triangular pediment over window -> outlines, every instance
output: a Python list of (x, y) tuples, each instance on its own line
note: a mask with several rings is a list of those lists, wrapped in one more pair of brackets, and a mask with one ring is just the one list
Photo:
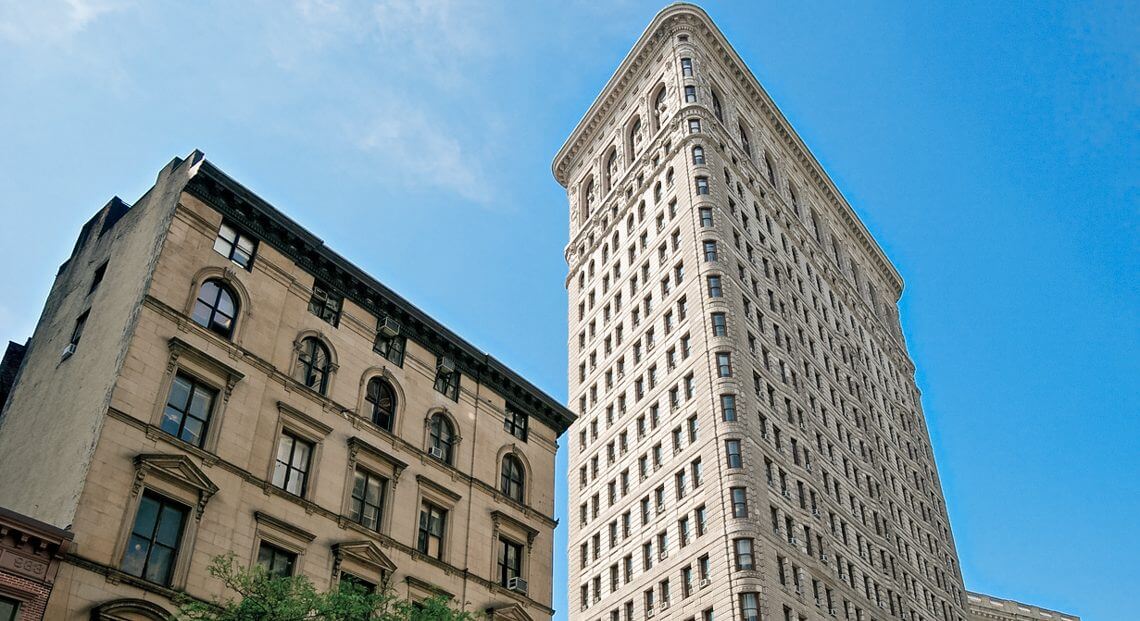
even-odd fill
[(517, 604), (510, 604), (491, 609), (490, 621), (533, 621), (532, 617), (525, 612), (522, 607)]
[(346, 559), (350, 559), (373, 568), (378, 572), (385, 574), (395, 571), (396, 566), (373, 542), (363, 540), (335, 544), (331, 547), (338, 561)]
[(154, 476), (184, 487), (197, 490), (201, 493), (203, 505), (219, 488), (205, 474), (205, 473), (186, 456), (173, 454), (140, 454), (135, 457), (134, 462), (139, 481), (148, 476)]

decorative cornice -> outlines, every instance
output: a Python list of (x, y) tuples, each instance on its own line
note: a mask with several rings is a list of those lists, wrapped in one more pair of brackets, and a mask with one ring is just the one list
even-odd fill
[(184, 190), (217, 210), (230, 221), (288, 257), (335, 292), (356, 303), (377, 317), (391, 316), (401, 323), (404, 335), (436, 354), (448, 356), (455, 360), (460, 371), (533, 415), (561, 435), (577, 417), (569, 409), (488, 354), (481, 351), (384, 285), (327, 247), (324, 242), (207, 161), (203, 161)]
[(258, 524), (264, 524), (279, 531), (284, 532), (299, 540), (309, 543), (316, 539), (316, 535), (296, 526), (261, 511), (254, 511), (254, 518)]
[(706, 12), (698, 6), (686, 3), (674, 3), (659, 12), (627, 55), (554, 158), (551, 171), (562, 187), (568, 187), (570, 172), (579, 155), (593, 139), (595, 131), (623, 99), (627, 88), (639, 69), (656, 50), (657, 43), (684, 27), (711, 39), (716, 47), (710, 51), (725, 64), (739, 86), (751, 95), (751, 99), (813, 182), (821, 195), (825, 197), (875, 264), (879, 273), (894, 289), (896, 299), (900, 296), (903, 286), (902, 278), (819, 163), (753, 74)]

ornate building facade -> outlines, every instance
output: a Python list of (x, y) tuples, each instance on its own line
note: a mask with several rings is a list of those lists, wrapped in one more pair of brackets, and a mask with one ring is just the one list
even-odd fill
[(570, 431), (570, 526), (571, 618), (577, 621), (690, 620), (735, 620), (965, 621), (968, 612), (955, 546), (896, 305), (904, 286), (900, 276), (820, 165), (707, 14), (693, 5), (673, 4), (657, 14), (554, 159), (553, 174), (568, 192), (570, 223), (568, 260), (570, 401), (579, 416)]
[(195, 153), (163, 168), (154, 186), (132, 207), (115, 198), (88, 222), (57, 276), (0, 419), (0, 504), (69, 533), (45, 612), (48, 619), (162, 619), (180, 594), (209, 599), (224, 590), (206, 571), (212, 557), (233, 552), (241, 564), (260, 564), (275, 573), (307, 576), (321, 589), (347, 579), (370, 586), (389, 585), (400, 595), (417, 599), (438, 593), (495, 619), (547, 619), (551, 617), (555, 456), (558, 438), (574, 419), (571, 412), (488, 354), (479, 350), (326, 247), (323, 242)]

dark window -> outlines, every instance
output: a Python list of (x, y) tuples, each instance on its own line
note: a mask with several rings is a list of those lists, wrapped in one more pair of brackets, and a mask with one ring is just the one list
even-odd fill
[(709, 195), (709, 186), (707, 177), (699, 176), (701, 177), (696, 177), (696, 193), (699, 195)]
[(273, 485), (298, 496), (304, 496), (307, 486), (307, 479), (313, 447), (311, 443), (297, 437), (287, 431), (283, 431), (280, 437), (273, 476)]
[(73, 347), (78, 344), (82, 336), (90, 311), (84, 311), (76, 320), (72, 335), (71, 336), (70, 343)]
[(747, 131), (741, 124), (739, 130), (741, 141), (742, 147), (746, 154), (751, 158), (751, 150), (749, 138)]
[(727, 467), (731, 469), (742, 468), (741, 442), (737, 439), (725, 440), (725, 446), (727, 463)]
[(406, 337), (401, 335), (389, 336), (382, 333), (377, 335), (373, 350), (398, 366), (402, 366), (406, 348)]
[(529, 417), (526, 413), (508, 405), (506, 411), (504, 421), (504, 428), (507, 432), (525, 442), (528, 436)]
[(712, 323), (712, 331), (714, 336), (722, 337), (727, 335), (727, 330), (726, 317), (724, 313), (712, 313), (711, 317)]
[(350, 519), (369, 529), (376, 531), (380, 529), (387, 484), (387, 479), (358, 468), (355, 472), (353, 489), (351, 496)]
[(272, 577), (288, 577), (293, 575), (297, 554), (262, 541), (259, 547), (257, 563)]
[(218, 280), (207, 280), (201, 285), (192, 313), (192, 319), (198, 324), (226, 338), (231, 338), (233, 334), (234, 322), (237, 312), (237, 306), (234, 295), (230, 289)]
[(386, 380), (379, 378), (372, 378), (367, 385), (366, 400), (370, 405), (372, 422), (379, 427), (391, 433), (394, 429), (397, 401), (395, 390)]
[(720, 101), (715, 91), (711, 91), (711, 96), (713, 107), (714, 114), (718, 120), (722, 122), (724, 121), (723, 114), (723, 109)]
[(718, 260), (717, 245), (715, 241), (707, 240), (703, 242), (703, 251), (705, 260), (709, 262), (714, 262)]
[(695, 86), (684, 86), (685, 101), (688, 103), (692, 103), (697, 101), (696, 90)]
[(188, 512), (186, 507), (147, 491), (141, 499), (121, 567), (125, 573), (165, 586), (169, 586), (176, 561), (184, 523)]
[(702, 228), (713, 227), (713, 222), (712, 209), (707, 207), (703, 207), (699, 209), (700, 224)]
[(242, 267), (248, 270), (251, 266), (257, 243), (251, 238), (240, 233), (230, 225), (223, 223), (220, 228), (214, 247), (215, 251)]
[[(101, 265), (97, 267), (93, 274), (92, 282), (89, 289), (88, 293), (94, 292), (104, 279), (108, 263), (106, 260)], [(0, 621), (4, 621), (3, 615), (0, 615)]]
[(344, 572), (340, 572), (339, 585), (342, 590), (349, 590), (360, 593), (369, 594), (373, 593), (378, 589), (378, 584), (364, 579), (356, 575)]
[(459, 372), (447, 358), (440, 358), (437, 362), (437, 369), (434, 384), (435, 390), (443, 394), (452, 400), (457, 402), (460, 377)]
[(689, 58), (681, 58), (680, 60), (682, 72), (683, 77), (691, 77), (693, 74), (693, 69), (692, 60)]
[(422, 553), (437, 559), (442, 559), (447, 511), (429, 503), (424, 503), (421, 508), (418, 534), (417, 549)]
[(309, 303), (308, 308), (310, 312), (335, 327), (339, 322), (339, 317), (341, 310), (342, 298), (329, 291), (327, 287), (315, 282)]
[(502, 586), (507, 586), (511, 578), (521, 577), (522, 565), (522, 545), (501, 537), (499, 539), (498, 563), (499, 573), (499, 581)]
[(503, 458), (500, 490), (509, 497), (523, 503), (524, 495), (525, 474), (521, 461), (513, 455), (508, 455)]
[(306, 337), (301, 342), (296, 379), (306, 386), (323, 394), (326, 394), (330, 365), (330, 356), (327, 348), (315, 337)]
[(437, 413), (430, 418), (430, 447), (436, 450), (433, 455), (445, 463), (452, 464), (453, 454), (454, 432), (451, 422), (442, 414)]
[(701, 131), (700, 120), (695, 118), (688, 120), (688, 127), (690, 133), (698, 133)]
[(20, 602), (16, 600), (1, 596), (0, 597), (0, 621), (18, 621), (17, 615), (19, 614)]
[(692, 157), (694, 165), (705, 165), (705, 157), (703, 147), (697, 145), (692, 148)]
[(210, 388), (183, 374), (179, 373), (174, 377), (160, 426), (163, 431), (195, 446), (201, 447), (204, 441), (217, 392)]
[(722, 297), (722, 289), (720, 276), (712, 275), (708, 277), (708, 288), (710, 297)]

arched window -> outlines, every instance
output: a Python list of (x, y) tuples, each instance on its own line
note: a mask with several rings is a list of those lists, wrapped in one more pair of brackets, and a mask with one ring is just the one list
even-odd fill
[(666, 110), (666, 87), (661, 84), (654, 99), (653, 112), (653, 117), (655, 129), (660, 129), (665, 110)]
[(330, 364), (330, 356), (327, 347), (315, 337), (306, 337), (301, 342), (297, 368), (296, 379), (306, 386), (322, 394), (326, 394)]
[(445, 463), (451, 464), (453, 456), (454, 430), (452, 425), (445, 415), (441, 413), (435, 413), (430, 420), (430, 448), (435, 449), (432, 454)]
[(612, 189), (613, 185), (618, 173), (617, 166), (618, 156), (616, 148), (610, 151), (610, 153), (606, 161), (605, 169), (606, 171), (605, 187), (607, 192)]
[(746, 154), (751, 158), (751, 150), (749, 137), (746, 129), (743, 125), (739, 125), (739, 130), (742, 147)]
[(631, 158), (636, 157), (641, 140), (641, 122), (638, 116), (631, 124), (628, 135), (629, 137), (629, 145)]
[(521, 462), (516, 456), (508, 454), (503, 458), (500, 489), (502, 493), (519, 502), (523, 502), (525, 479), (525, 473)]
[(699, 145), (697, 145), (692, 148), (692, 159), (694, 165), (705, 165), (705, 157), (703, 147)]
[(235, 318), (237, 314), (237, 306), (236, 297), (230, 288), (218, 280), (212, 279), (204, 282), (200, 288), (192, 313), (192, 319), (200, 325), (226, 338), (232, 338)]
[(775, 168), (770, 156), (768, 153), (764, 153), (764, 158), (766, 169), (767, 174), (769, 182), (775, 187), (776, 183), (775, 174)]
[(711, 92), (711, 97), (713, 108), (714, 114), (719, 121), (724, 122), (722, 105), (714, 89)]
[(380, 378), (372, 378), (367, 385), (366, 400), (370, 405), (372, 422), (379, 427), (387, 431), (392, 432), (394, 428), (397, 400), (396, 393), (390, 383)]

